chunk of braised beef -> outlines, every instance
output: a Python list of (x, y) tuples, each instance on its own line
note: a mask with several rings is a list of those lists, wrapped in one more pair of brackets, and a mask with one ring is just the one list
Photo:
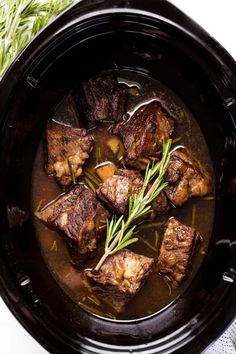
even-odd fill
[(167, 170), (166, 180), (169, 183), (165, 191), (168, 198), (174, 205), (179, 206), (183, 205), (190, 197), (195, 196), (203, 196), (211, 192), (211, 188), (209, 175), (205, 169), (198, 160), (191, 156), (187, 149), (182, 149), (180, 150), (174, 151), (171, 155)]
[(167, 212), (170, 209), (167, 198), (164, 192), (161, 192), (154, 200), (152, 203), (152, 210), (157, 214), (163, 214)]
[(71, 125), (75, 127), (80, 128), (82, 127), (82, 123), (81, 118), (79, 112), (77, 108), (77, 105), (74, 98), (72, 94), (67, 94), (63, 99), (57, 106), (54, 111), (52, 117), (52, 119), (62, 124)]
[(118, 124), (113, 128), (112, 132), (121, 136), (126, 152), (125, 163), (138, 169), (145, 169), (147, 165), (150, 161), (158, 160), (160, 158), (163, 141), (170, 137), (174, 128), (174, 123), (167, 111), (156, 101), (155, 101), (141, 107), (130, 117), (126, 120)]
[(46, 133), (47, 155), (46, 173), (50, 175), (54, 175), (59, 183), (64, 186), (68, 185), (81, 175), (83, 163), (87, 160), (92, 149), (93, 143), (92, 137), (88, 134), (86, 129), (80, 128), (74, 128), (51, 120), (47, 125)]
[(81, 265), (86, 260), (91, 257), (98, 248), (106, 229), (105, 227), (107, 218), (110, 216), (109, 212), (105, 209), (97, 199), (95, 194), (83, 184), (77, 184), (68, 192), (61, 195), (54, 201), (47, 205), (39, 211), (34, 214), (48, 225), (56, 228), (63, 232), (64, 237), (74, 264)]
[(91, 79), (83, 83), (83, 91), (79, 100), (79, 104), (83, 113), (85, 118), (89, 120), (90, 122), (95, 123), (100, 121), (109, 120), (117, 122), (121, 121), (124, 113), (125, 113), (125, 106), (126, 98), (127, 94), (125, 89), (122, 85), (118, 83), (116, 77), (112, 76), (107, 76), (105, 77), (100, 77), (95, 79)]
[(136, 295), (151, 272), (154, 261), (154, 259), (138, 254), (126, 249), (124, 249), (109, 257), (108, 257), (97, 273), (90, 271), (84, 271), (84, 273), (87, 277), (92, 291), (97, 297), (114, 308), (117, 312), (121, 312), (126, 304)]
[(177, 283), (181, 283), (185, 278), (196, 247), (197, 243), (201, 238), (199, 233), (193, 228), (185, 225), (181, 223), (173, 217), (169, 219), (164, 235), (162, 243), (158, 260), (159, 273), (166, 275), (171, 278)]
[(143, 180), (141, 175), (137, 171), (125, 169), (118, 169), (113, 176), (107, 178), (104, 182), (100, 184), (99, 188), (97, 190), (97, 194), (101, 200), (105, 202), (113, 211), (117, 213), (124, 214), (128, 211), (129, 200), (130, 196), (137, 194), (143, 186)]

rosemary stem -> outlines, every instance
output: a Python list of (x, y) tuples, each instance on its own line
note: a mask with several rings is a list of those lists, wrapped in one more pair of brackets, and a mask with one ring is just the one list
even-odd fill
[(95, 273), (99, 271), (102, 265), (105, 261), (109, 255), (109, 250), (108, 250), (106, 251), (105, 251), (103, 255), (99, 261), (96, 266), (96, 267), (91, 271)]
[(160, 182), (160, 181), (162, 177), (163, 176), (159, 176), (153, 184), (147, 193), (144, 198), (149, 199), (156, 187)]
[[(94, 272), (98, 272), (100, 268), (112, 251), (115, 248), (119, 241), (121, 234), (122, 231), (120, 230), (115, 237), (110, 245), (104, 253), (100, 260), (94, 269)], [(123, 232), (125, 232), (128, 228), (133, 220), (136, 213), (136, 209), (130, 216), (127, 221), (126, 221), (124, 225)]]
[(115, 237), (110, 245), (104, 253), (100, 260), (94, 269), (94, 272), (98, 272), (102, 265), (110, 254), (110, 253), (114, 248), (117, 244), (118, 243), (121, 231), (121, 230), (117, 233), (116, 237)]

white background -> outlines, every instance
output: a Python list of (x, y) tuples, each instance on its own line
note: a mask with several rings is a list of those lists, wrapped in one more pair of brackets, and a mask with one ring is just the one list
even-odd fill
[[(222, 1), (212, 0), (172, 0), (173, 3), (196, 21), (224, 46), (236, 61), (236, 0), (226, 0)], [(48, 354), (21, 326), (14, 318), (1, 299), (0, 300), (0, 353), (3, 354)]]

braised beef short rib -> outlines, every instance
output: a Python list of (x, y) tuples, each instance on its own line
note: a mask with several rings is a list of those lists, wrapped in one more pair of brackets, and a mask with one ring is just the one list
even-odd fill
[(187, 149), (182, 149), (180, 150), (174, 151), (171, 155), (167, 170), (166, 179), (168, 185), (165, 192), (169, 200), (176, 206), (180, 206), (184, 204), (190, 197), (195, 196), (203, 196), (211, 192), (210, 178), (208, 174), (205, 169), (197, 159), (193, 157)]
[(135, 253), (127, 249), (123, 249), (115, 254), (107, 258), (107, 259), (103, 264), (98, 272), (88, 271), (83, 271), (89, 281), (91, 289), (91, 291), (103, 301), (113, 307), (117, 312), (121, 312), (124, 307), (138, 292), (151, 272), (154, 259)]
[(92, 150), (93, 142), (92, 137), (88, 135), (87, 130), (83, 128), (75, 128), (53, 121), (47, 123), (46, 134), (47, 156), (46, 172), (50, 175), (54, 175), (59, 183), (64, 186), (68, 185), (74, 181), (82, 172), (82, 167), (85, 161), (89, 158), (89, 154)]
[(180, 283), (183, 281), (187, 274), (188, 269), (198, 241), (201, 239), (200, 234), (193, 228), (185, 225), (181, 223), (173, 217), (169, 219), (169, 220), (166, 228), (161, 246), (158, 262), (159, 272), (173, 279), (176, 283)]
[(107, 76), (105, 77), (100, 77), (95, 79), (91, 79), (83, 83), (83, 88), (81, 96), (78, 93), (78, 101), (84, 116), (87, 119), (91, 122), (94, 123), (106, 120), (117, 122), (121, 121), (124, 113), (125, 113), (126, 91), (122, 85), (118, 83), (117, 79), (113, 76)]
[(47, 205), (38, 212), (34, 213), (38, 218), (42, 220), (48, 225), (56, 228), (63, 232), (63, 234), (71, 255), (73, 263), (80, 265), (89, 258), (97, 251), (100, 242), (105, 235), (106, 228), (105, 227), (107, 218), (110, 216), (109, 212), (105, 209), (97, 199), (95, 194), (83, 184), (77, 184), (70, 191), (60, 196), (54, 201)]
[(112, 132), (121, 136), (126, 152), (125, 162), (129, 165), (138, 169), (145, 169), (147, 165), (150, 161), (157, 160), (160, 158), (163, 141), (168, 139), (172, 134), (174, 127), (174, 123), (167, 111), (156, 101), (155, 101), (141, 107), (130, 117), (123, 122), (119, 123), (113, 128)]
[(106, 179), (99, 187), (97, 191), (98, 196), (102, 200), (114, 211), (121, 214), (125, 214), (128, 211), (129, 197), (134, 195), (139, 192), (143, 185), (143, 180), (141, 175), (137, 171), (125, 169), (118, 169), (114, 175)]

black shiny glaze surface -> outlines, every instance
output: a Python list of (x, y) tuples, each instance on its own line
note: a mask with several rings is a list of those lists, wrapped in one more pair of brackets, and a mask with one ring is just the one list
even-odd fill
[[(164, 1), (115, 1), (82, 1), (62, 16), (38, 36), (13, 65), (3, 79), (0, 86), (1, 147), (0, 164), (1, 238), (0, 243), (0, 283), (2, 296), (15, 315), (34, 337), (52, 353), (130, 353), (178, 353), (199, 352), (221, 333), (236, 313), (235, 290), (236, 265), (235, 248), (235, 136), (236, 114), (236, 71), (235, 64), (228, 54), (198, 26), (170, 4)], [(147, 320), (127, 324), (104, 321), (87, 314), (66, 297), (51, 276), (44, 263), (38, 248), (30, 215), (30, 189), (33, 161), (43, 128), (55, 105), (69, 88), (81, 79), (95, 75), (102, 71), (116, 68), (133, 70), (148, 74), (162, 82), (180, 97), (196, 118), (208, 143), (216, 178), (216, 210), (212, 238), (206, 257), (197, 275), (182, 296), (163, 312)]]

